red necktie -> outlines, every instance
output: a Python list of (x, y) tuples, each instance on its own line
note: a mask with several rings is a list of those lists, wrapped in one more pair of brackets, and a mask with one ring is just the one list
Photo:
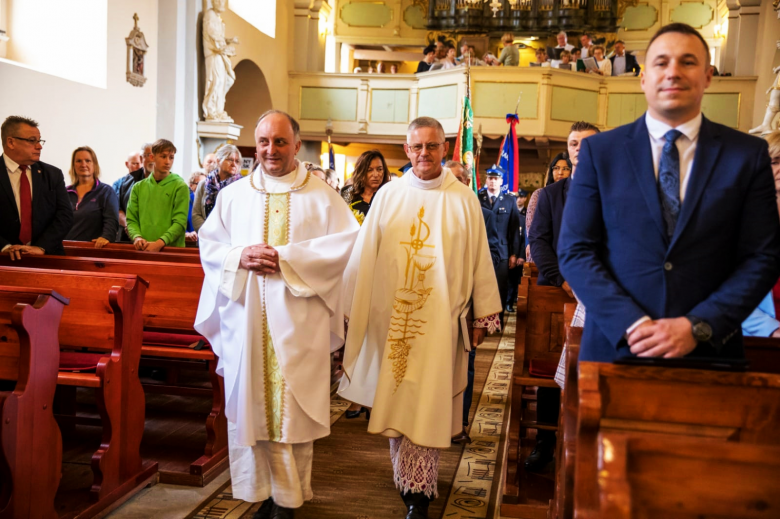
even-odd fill
[(20, 242), (24, 245), (28, 244), (32, 239), (32, 201), (30, 183), (26, 174), (28, 166), (20, 166), (21, 171), (20, 186), (20, 213), (21, 221), (19, 237)]

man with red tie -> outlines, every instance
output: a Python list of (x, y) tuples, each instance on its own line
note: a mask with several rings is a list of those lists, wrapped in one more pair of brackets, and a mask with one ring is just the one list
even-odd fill
[(0, 247), (0, 253), (9, 254), (12, 260), (19, 260), (29, 254), (47, 254), (64, 255), (62, 241), (72, 226), (73, 214), (64, 183), (64, 178), (61, 170), (39, 160), (44, 141), (40, 137), (38, 123), (31, 119), (18, 116), (9, 116), (0, 127), (0, 136), (2, 140), (3, 154), (0, 164)]

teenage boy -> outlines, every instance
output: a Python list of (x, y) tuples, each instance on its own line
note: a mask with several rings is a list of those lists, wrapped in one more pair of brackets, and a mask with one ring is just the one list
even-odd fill
[(184, 247), (189, 205), (189, 186), (180, 176), (170, 173), (176, 152), (175, 146), (168, 140), (160, 139), (153, 144), (152, 149), (154, 165), (153, 173), (133, 186), (127, 209), (127, 228), (129, 236), (137, 250), (157, 252), (166, 246)]

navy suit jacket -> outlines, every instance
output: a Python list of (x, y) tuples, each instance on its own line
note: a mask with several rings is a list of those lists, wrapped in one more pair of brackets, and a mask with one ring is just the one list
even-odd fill
[(492, 208), (491, 209), (487, 189), (482, 189), (478, 195), (480, 200), (481, 206), (494, 214), (495, 218), (495, 224), (499, 239), (499, 258), (502, 262), (508, 260), (510, 255), (516, 255), (518, 247), (516, 243), (520, 221), (520, 215), (516, 203), (516, 198), (510, 194), (503, 193), (498, 196)]
[(636, 122), (584, 139), (579, 155), (579, 163), (568, 193), (558, 247), (560, 270), (588, 311), (579, 358), (586, 361), (611, 361), (620, 356), (630, 355), (624, 335), (630, 326), (645, 315), (653, 319), (695, 316), (707, 322), (713, 329), (712, 341), (698, 345), (690, 356), (717, 356), (735, 358), (744, 356), (740, 324), (769, 292), (780, 274), (780, 222), (766, 141), (703, 119), (686, 194), (672, 239), (667, 239), (645, 118), (641, 117)]
[(570, 178), (565, 178), (542, 189), (538, 196), (536, 209), (529, 234), (529, 242), (531, 249), (531, 255), (539, 272), (537, 285), (560, 286), (566, 281), (560, 271), (557, 251), (561, 225), (563, 218), (564, 207), (570, 184)]
[[(48, 255), (64, 255), (63, 240), (73, 225), (73, 211), (67, 193), (61, 169), (42, 162), (36, 162), (30, 166), (32, 182), (32, 236), (31, 245), (43, 248)], [(4, 159), (0, 155), (0, 249), (10, 244), (20, 244), (19, 235), (21, 224), (19, 214)]]
[(493, 212), (486, 208), (482, 207), (482, 211), (486, 229), (487, 238), (492, 260), (494, 267), (498, 264), (500, 255), (499, 250), (499, 245), (500, 241), (495, 224), (495, 217)]

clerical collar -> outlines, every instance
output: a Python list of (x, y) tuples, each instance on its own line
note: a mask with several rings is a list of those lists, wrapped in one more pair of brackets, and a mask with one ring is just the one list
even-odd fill
[(301, 162), (297, 162), (296, 169), (287, 174), (280, 177), (275, 177), (264, 173), (260, 164), (250, 175), (250, 185), (256, 190), (261, 193), (279, 193), (292, 192), (301, 189), (307, 185), (310, 178), (311, 174)]
[(416, 188), (425, 190), (436, 189), (440, 187), (450, 170), (447, 168), (442, 168), (441, 174), (436, 178), (429, 180), (422, 180), (416, 175), (414, 173), (413, 169), (410, 169), (405, 176), (408, 177), (409, 185)]

